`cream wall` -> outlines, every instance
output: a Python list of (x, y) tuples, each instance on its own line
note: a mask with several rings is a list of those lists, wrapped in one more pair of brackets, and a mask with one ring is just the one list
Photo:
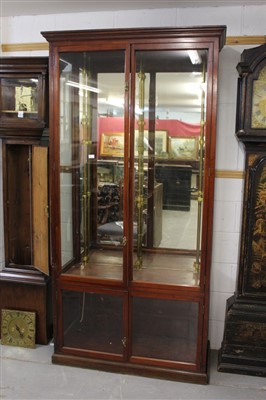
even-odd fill
[[(215, 195), (213, 243), (209, 336), (211, 348), (216, 350), (220, 347), (223, 335), (226, 299), (233, 294), (235, 289), (238, 257), (241, 219), (241, 204), (243, 185), (240, 172), (243, 171), (244, 154), (235, 137), (235, 120), (237, 77), (236, 66), (244, 47), (239, 45), (233, 46), (227, 46), (221, 51), (220, 60), (218, 98), (218, 120), (216, 170), (224, 170), (223, 174), (217, 174), (215, 182)], [(227, 25), (227, 36), (264, 35), (266, 23), (266, 6), (239, 6), (235, 7), (221, 7), (170, 9), (88, 13), (13, 17), (7, 17), (0, 20), (1, 25), (0, 40), (2, 44), (46, 42), (39, 32), (53, 30), (63, 30), (135, 27), (156, 27), (210, 25)], [(7, 56), (22, 56), (49, 55), (46, 51), (1, 52)], [(0, 266), (3, 265), (3, 231), (2, 227), (3, 217), (0, 211)], [(232, 171), (239, 172), (235, 178), (229, 178)], [(0, 203), (2, 212), (2, 197)]]

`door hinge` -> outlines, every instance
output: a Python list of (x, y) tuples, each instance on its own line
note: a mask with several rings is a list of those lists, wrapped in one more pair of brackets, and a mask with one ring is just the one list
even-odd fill
[(122, 344), (125, 349), (127, 345), (127, 339), (128, 338), (124, 337), (122, 339)]

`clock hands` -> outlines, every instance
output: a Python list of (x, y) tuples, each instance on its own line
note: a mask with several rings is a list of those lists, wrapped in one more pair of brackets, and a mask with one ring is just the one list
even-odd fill
[(10, 310), (2, 310), (1, 340), (1, 344), (26, 347), (33, 348), (35, 347), (35, 336), (36, 332), (35, 327), (35, 313), (27, 311)]
[(17, 324), (15, 324), (16, 330), (19, 334), (19, 335), (22, 339), (24, 335), (23, 334), (23, 333), (20, 328)]

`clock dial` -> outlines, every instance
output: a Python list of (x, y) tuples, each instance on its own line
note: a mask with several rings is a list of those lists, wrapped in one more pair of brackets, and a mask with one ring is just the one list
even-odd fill
[(12, 310), (2, 310), (2, 321), (1, 342), (2, 344), (15, 346), (28, 347), (35, 348), (35, 313), (31, 312)]
[(258, 81), (254, 81), (253, 90), (252, 112), (252, 122), (251, 124), (252, 128), (266, 128), (266, 81), (256, 80)]

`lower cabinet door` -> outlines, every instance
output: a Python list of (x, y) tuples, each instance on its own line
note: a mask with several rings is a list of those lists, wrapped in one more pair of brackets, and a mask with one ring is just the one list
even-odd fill
[(189, 363), (196, 363), (198, 330), (198, 322), (199, 306), (197, 302), (153, 298), (137, 297), (132, 298), (132, 355), (136, 360), (140, 358), (151, 359), (153, 364), (155, 359), (162, 361), (169, 361)]
[(122, 355), (124, 346), (123, 345), (123, 296), (97, 293), (73, 291), (63, 290), (63, 346), (78, 349), (111, 354)]

